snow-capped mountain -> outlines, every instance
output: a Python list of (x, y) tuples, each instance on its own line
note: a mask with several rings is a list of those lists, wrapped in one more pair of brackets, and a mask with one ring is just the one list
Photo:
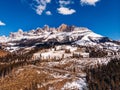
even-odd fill
[(29, 47), (35, 47), (36, 45), (51, 44), (53, 45), (58, 44), (65, 44), (67, 43), (76, 45), (89, 46), (95, 46), (95, 45), (100, 47), (101, 48), (107, 48), (115, 50), (119, 50), (120, 49), (120, 45), (119, 42), (117, 43), (110, 39), (101, 35), (95, 33), (87, 28), (83, 27), (70, 26), (63, 24), (57, 28), (50, 28), (50, 27), (46, 25), (42, 28), (38, 28), (35, 30), (31, 30), (27, 32), (23, 32), (23, 30), (21, 29), (18, 30), (18, 32), (10, 33), (11, 34), (7, 37), (3, 36), (0, 37), (0, 43), (3, 44), (3, 42), (6, 50), (10, 50), (14, 51), (15, 50), (19, 50), (20, 48)]
[[(70, 26), (63, 24), (57, 28), (50, 28), (50, 27), (46, 25), (42, 28), (39, 28), (25, 32), (21, 29), (18, 30), (18, 32), (10, 33), (9, 37), (1, 36), (0, 39), (0, 50), (1, 72), (0, 77), (2, 77), (1, 84), (3, 88), (2, 90), (7, 86), (9, 86), (6, 88), (10, 88), (12, 84), (13, 89), (19, 87), (20, 85), (20, 90), (27, 87), (36, 87), (31, 89), (32, 90), (38, 88), (41, 90), (54, 90), (52, 89), (59, 90), (88, 90), (89, 88), (89, 80), (93, 81), (94, 74), (91, 73), (97, 73), (90, 71), (93, 70), (97, 72), (100, 70), (99, 74), (103, 74), (101, 73), (102, 67), (104, 72), (109, 69), (113, 71), (115, 69), (111, 69), (109, 63), (114, 62), (111, 60), (117, 61), (115, 60), (120, 60), (120, 43), (119, 41), (115, 41), (101, 35), (97, 34), (91, 30), (87, 28), (83, 27)], [(111, 65), (115, 65), (117, 68), (119, 63), (118, 62), (116, 63)], [(104, 74), (108, 77), (108, 70), (107, 73), (103, 73)], [(119, 70), (115, 68), (116, 72), (120, 72), (119, 71)], [(91, 78), (93, 75), (92, 79), (87, 79), (90, 77)], [(26, 83), (27, 83), (30, 82), (26, 87)], [(102, 65), (106, 66), (103, 68), (102, 66)], [(108, 69), (104, 69), (104, 68), (109, 67), (108, 68)], [(101, 78), (104, 78), (102, 77), (101, 76), (100, 81), (101, 83)], [(118, 76), (118, 73), (117, 74), (116, 76)], [(19, 83), (17, 82), (22, 81)], [(26, 79), (27, 76), (27, 81)]]

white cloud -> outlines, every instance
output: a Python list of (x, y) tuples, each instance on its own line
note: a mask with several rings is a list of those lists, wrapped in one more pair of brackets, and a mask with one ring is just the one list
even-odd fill
[(70, 6), (68, 9), (68, 5), (70, 5), (74, 3), (74, 0), (59, 0), (59, 6), (61, 7), (57, 8), (58, 13), (64, 15), (70, 15), (76, 12), (74, 9), (70, 9)]
[(65, 6), (73, 3), (73, 1), (69, 0), (59, 0), (60, 7), (61, 6)]
[(80, 0), (81, 4), (84, 5), (94, 5), (95, 7), (95, 4), (99, 1), (101, 0)]
[(57, 9), (58, 11), (58, 13), (65, 15), (70, 15), (76, 12), (74, 9), (72, 9), (64, 7), (61, 7)]
[(6, 24), (4, 22), (0, 21), (0, 26), (5, 26)]
[(46, 11), (46, 15), (51, 15), (53, 14), (49, 11)]
[[(42, 15), (44, 13), (47, 15), (52, 15), (51, 11), (49, 11), (46, 9), (49, 3), (51, 3), (52, 0), (31, 0), (34, 1), (30, 4), (35, 11), (38, 15)], [(57, 8), (57, 10), (59, 14), (68, 15), (75, 13), (77, 11), (75, 9), (71, 8), (73, 6), (70, 4), (75, 4), (75, 1), (73, 0), (58, 0), (55, 2), (59, 4), (59, 8)], [(80, 1), (81, 5), (91, 5), (95, 6), (95, 4), (99, 1), (101, 0), (77, 0)]]
[(46, 8), (47, 4), (51, 2), (51, 0), (36, 0), (34, 1), (38, 4), (34, 5), (35, 6), (35, 10), (38, 15), (41, 15)]
[(39, 15), (41, 15), (46, 8), (46, 6), (42, 5), (38, 5), (36, 8), (36, 13)]

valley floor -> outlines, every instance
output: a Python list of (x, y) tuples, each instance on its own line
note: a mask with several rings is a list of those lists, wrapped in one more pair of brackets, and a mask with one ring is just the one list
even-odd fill
[(0, 90), (89, 90), (88, 88), (88, 84), (86, 78), (86, 70), (90, 69), (91, 68), (96, 68), (103, 65), (107, 65), (108, 62), (110, 62), (111, 58), (120, 58), (119, 56), (120, 55), (106, 58), (65, 58), (58, 61), (54, 60), (47, 60), (28, 61), (33, 63), (27, 63), (18, 67), (15, 68), (10, 71), (9, 69), (8, 73), (6, 68), (6, 74), (8, 74), (4, 76), (5, 72), (5, 71), (3, 72), (1, 68), (1, 73), (0, 83)]

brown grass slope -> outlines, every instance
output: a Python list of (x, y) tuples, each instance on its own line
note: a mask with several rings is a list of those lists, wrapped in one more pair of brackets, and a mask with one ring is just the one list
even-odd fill
[(67, 81), (70, 81), (70, 79), (55, 78), (52, 76), (51, 75), (51, 74), (44, 72), (45, 71), (34, 69), (36, 68), (32, 68), (28, 66), (27, 67), (21, 68), (14, 70), (13, 70), (11, 74), (5, 77), (0, 79), (0, 90), (50, 90), (48, 89), (52, 87), (55, 90), (60, 90)]

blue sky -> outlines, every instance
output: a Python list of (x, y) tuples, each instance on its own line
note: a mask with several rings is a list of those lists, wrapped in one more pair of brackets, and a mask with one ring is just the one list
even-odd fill
[(73, 25), (83, 27), (87, 27), (97, 33), (101, 34), (101, 35), (109, 37), (113, 39), (119, 39), (120, 41), (120, 5), (119, 7), (120, 0), (0, 0), (0, 35), (9, 35), (10, 32), (15, 32), (19, 29), (21, 28), (22, 29), (25, 31), (37, 28), (38, 27), (42, 27), (46, 24), (50, 26), (51, 27), (57, 27), (63, 23), (70, 25)]

